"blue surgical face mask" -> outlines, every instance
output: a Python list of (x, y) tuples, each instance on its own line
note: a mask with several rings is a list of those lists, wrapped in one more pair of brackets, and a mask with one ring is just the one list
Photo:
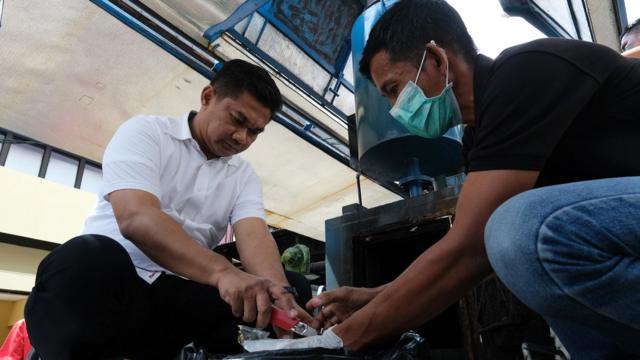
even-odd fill
[(461, 114), (460, 109), (452, 88), (452, 83), (448, 83), (448, 60), (447, 66), (445, 86), (443, 90), (439, 95), (430, 98), (426, 96), (422, 90), (417, 84), (419, 76), (426, 57), (426, 51), (425, 49), (418, 71), (415, 82), (409, 81), (402, 90), (397, 99), (395, 104), (390, 111), (390, 114), (408, 130), (412, 134), (427, 138), (436, 138), (445, 134), (449, 128), (461, 124)]

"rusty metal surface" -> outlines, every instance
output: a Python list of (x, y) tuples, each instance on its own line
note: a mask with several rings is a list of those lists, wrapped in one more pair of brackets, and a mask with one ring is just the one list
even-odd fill
[(272, 0), (272, 10), (274, 15), (283, 25), (294, 33), (307, 46), (317, 53), (323, 60), (332, 65), (336, 63), (345, 40), (349, 38), (352, 24), (363, 8), (361, 2), (356, 0), (330, 1), (304, 0)]

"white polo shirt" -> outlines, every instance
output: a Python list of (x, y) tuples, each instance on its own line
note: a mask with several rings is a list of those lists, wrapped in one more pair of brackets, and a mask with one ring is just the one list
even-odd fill
[(191, 134), (188, 122), (188, 113), (178, 120), (168, 117), (137, 115), (121, 125), (106, 148), (103, 158), (103, 185), (94, 211), (86, 220), (82, 234), (98, 234), (110, 237), (122, 244), (129, 254), (140, 276), (150, 284), (163, 272), (171, 273), (150, 259), (130, 241), (120, 233), (112, 208), (106, 196), (115, 190), (128, 189), (143, 190), (156, 196), (160, 201), (161, 209), (175, 220), (192, 238), (203, 246), (212, 250), (224, 236), (227, 226), (247, 217), (259, 217), (264, 219), (264, 214), (260, 180), (250, 164), (236, 155), (208, 160)]

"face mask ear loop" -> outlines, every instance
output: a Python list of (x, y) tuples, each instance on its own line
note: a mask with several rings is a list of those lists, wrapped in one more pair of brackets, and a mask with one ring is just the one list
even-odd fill
[[(449, 73), (449, 69), (448, 56), (446, 59), (446, 72), (445, 85), (445, 89), (449, 84), (448, 77)], [(446, 54), (445, 55), (446, 57)]]
[(414, 82), (417, 86), (417, 84), (424, 62), (425, 61), (427, 52), (426, 49), (425, 49), (418, 71), (416, 78)]

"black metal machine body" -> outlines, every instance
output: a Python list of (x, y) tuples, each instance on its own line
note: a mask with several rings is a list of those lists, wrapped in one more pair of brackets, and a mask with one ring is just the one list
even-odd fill
[[(379, 280), (369, 277), (361, 278), (361, 272), (355, 270), (362, 270), (374, 261), (370, 256), (376, 256), (376, 249), (381, 246), (378, 240), (381, 234), (406, 231), (404, 238), (416, 233), (423, 234), (422, 228), (434, 231), (427, 242), (429, 246), (445, 234), (449, 227), (451, 216), (455, 214), (455, 207), (460, 187), (450, 187), (438, 191), (369, 209), (360, 206), (355, 204), (344, 207), (342, 216), (327, 220), (325, 224), (326, 242), (325, 246), (326, 258), (326, 283), (328, 290), (341, 286), (371, 286)], [(403, 247), (399, 244), (394, 246), (400, 252), (404, 252)], [(359, 265), (361, 269), (355, 269), (353, 265)], [(408, 244), (403, 242), (404, 246), (413, 246)], [(380, 264), (381, 268), (387, 265)]]
[[(449, 187), (438, 191), (369, 209), (354, 204), (343, 208), (343, 216), (326, 221), (326, 263), (327, 287), (331, 289), (341, 286), (374, 287), (387, 283), (395, 278), (421, 254), (445, 235), (450, 228), (460, 187)], [(430, 349), (447, 355), (446, 359), (465, 359), (463, 339), (458, 304), (454, 304), (440, 315), (414, 330), (429, 340)]]
[[(375, 287), (394, 280), (423, 252), (442, 238), (450, 228), (455, 214), (455, 208), (460, 186), (443, 188), (437, 191), (368, 209), (356, 204), (344, 207), (342, 216), (327, 220), (325, 224), (326, 238), (326, 283), (329, 290), (340, 286)], [(425, 338), (429, 344), (432, 359), (504, 360), (522, 359), (521, 344), (525, 342), (547, 346), (552, 346), (548, 328), (543, 319), (520, 303), (496, 277), (491, 277), (439, 315), (413, 330)], [(539, 356), (535, 359), (552, 359), (553, 357)]]

